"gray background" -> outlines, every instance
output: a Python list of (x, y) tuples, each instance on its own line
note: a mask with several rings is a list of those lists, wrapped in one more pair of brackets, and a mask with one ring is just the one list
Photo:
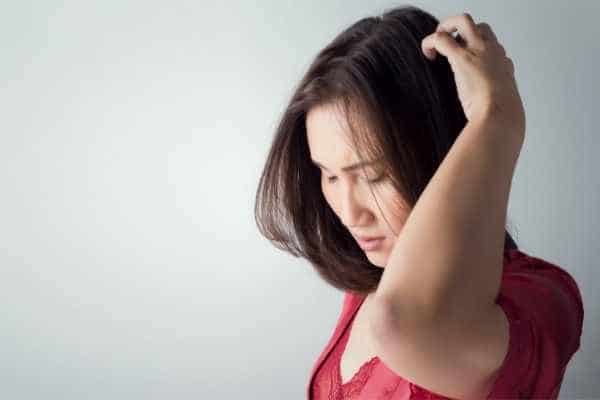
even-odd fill
[[(402, 3), (383, 1), (267, 1), (257, 2), (48, 1), (3, 2), (0, 17), (0, 107), (0, 398), (14, 399), (303, 399), (312, 366), (329, 338), (341, 309), (342, 293), (324, 284), (306, 262), (277, 250), (258, 234), (253, 217), (254, 193), (274, 129), (294, 85), (318, 51), (342, 29), (358, 19)], [(574, 276), (582, 291), (586, 311), (581, 349), (569, 363), (560, 398), (600, 398), (598, 263), (600, 256), (597, 231), (600, 190), (597, 172), (599, 70), (598, 29), (599, 2), (529, 2), (413, 1), (440, 18), (467, 11), (478, 21), (489, 22), (515, 63), (517, 79), (527, 113), (527, 136), (515, 173), (509, 205), (509, 224), (521, 249), (562, 266)]]

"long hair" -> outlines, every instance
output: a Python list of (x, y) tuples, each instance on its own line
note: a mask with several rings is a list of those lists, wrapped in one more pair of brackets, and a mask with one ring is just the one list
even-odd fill
[[(458, 97), (452, 69), (445, 57), (437, 57), (433, 62), (425, 58), (420, 45), (423, 38), (434, 31), (439, 22), (434, 16), (414, 6), (401, 6), (386, 11), (380, 16), (362, 18), (341, 32), (319, 52), (296, 87), (276, 129), (256, 193), (255, 204), (255, 219), (261, 233), (278, 248), (308, 260), (325, 281), (336, 288), (365, 295), (376, 289), (384, 270), (372, 264), (326, 201), (322, 192), (320, 170), (311, 163), (306, 130), (306, 116), (311, 108), (324, 105), (336, 105), (347, 119), (354, 149), (361, 160), (375, 158), (381, 159), (384, 171), (403, 200), (413, 207), (467, 121)], [(506, 229), (504, 249), (518, 248)]]

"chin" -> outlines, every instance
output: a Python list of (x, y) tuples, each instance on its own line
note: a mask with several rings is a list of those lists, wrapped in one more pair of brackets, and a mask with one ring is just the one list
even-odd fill
[(387, 263), (387, 259), (386, 259), (382, 261), (381, 258), (382, 257), (374, 257), (370, 256), (372, 257), (368, 257), (369, 261), (375, 266), (383, 269)]

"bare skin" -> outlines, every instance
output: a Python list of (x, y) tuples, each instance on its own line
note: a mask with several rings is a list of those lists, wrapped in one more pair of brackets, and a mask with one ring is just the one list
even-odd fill
[(351, 326), (350, 336), (346, 345), (340, 361), (340, 368), (342, 384), (344, 384), (351, 380), (353, 376), (357, 373), (361, 366), (377, 355), (368, 325), (368, 314), (371, 297), (367, 296), (355, 316)]
[[(485, 398), (496, 371), (507, 350), (508, 323), (498, 307), (483, 311), (480, 304), (488, 304), (498, 287), (501, 268), (504, 217), (512, 173), (524, 135), (525, 117), (514, 79), (514, 66), (486, 23), (475, 24), (468, 13), (444, 19), (434, 33), (422, 40), (422, 52), (431, 60), (437, 53), (448, 58), (456, 79), (459, 98), (469, 122), (417, 205), (411, 219), (406, 218), (409, 211), (392, 205), (398, 204), (396, 194), (386, 190), (388, 183), (377, 184), (386, 215), (392, 215), (393, 233), (387, 228), (365, 183), (356, 179), (356, 174), (342, 172), (342, 166), (356, 162), (353, 152), (344, 145), (344, 126), (334, 123), (330, 110), (318, 108), (307, 115), (307, 130), (311, 157), (327, 167), (327, 174), (323, 170), (322, 187), (326, 200), (353, 235), (382, 236), (390, 240), (376, 252), (366, 253), (372, 263), (385, 269), (377, 294), (370, 296), (359, 310), (341, 361), (342, 382), (347, 382), (365, 362), (377, 354), (395, 372), (432, 391), (453, 398)], [(450, 289), (455, 276), (466, 276), (479, 281), (471, 291)], [(416, 265), (424, 253), (428, 258), (416, 274), (403, 266)], [(454, 193), (473, 193), (462, 197), (472, 202), (449, 201)], [(405, 232), (401, 251), (395, 239), (402, 228)], [(428, 322), (434, 318), (420, 319), (420, 315), (435, 315), (439, 317), (435, 326)], [(449, 34), (457, 29), (464, 41), (458, 43)], [(454, 256), (468, 253), (472, 255), (468, 263)], [(441, 244), (433, 250), (422, 247), (432, 241)], [(466, 332), (462, 327), (467, 323), (476, 324), (477, 328)], [(464, 354), (478, 350), (475, 363)], [(472, 234), (465, 236), (459, 227), (469, 226)], [(441, 295), (451, 293), (453, 301), (441, 301)], [(443, 313), (438, 305), (448, 304), (454, 307)], [(419, 306), (433, 304), (429, 313)], [(428, 282), (427, 291), (416, 283)], [(486, 214), (489, 218), (466, 218)]]

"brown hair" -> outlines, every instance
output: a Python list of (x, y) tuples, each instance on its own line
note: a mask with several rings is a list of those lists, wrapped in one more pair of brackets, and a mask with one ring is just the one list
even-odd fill
[[(384, 171), (403, 200), (413, 207), (467, 121), (457, 95), (453, 73), (446, 57), (437, 57), (433, 62), (425, 58), (420, 47), (421, 40), (434, 31), (439, 21), (427, 12), (413, 6), (402, 6), (388, 10), (380, 16), (363, 18), (342, 31), (332, 42), (319, 52), (296, 88), (275, 132), (256, 194), (255, 217), (260, 232), (278, 248), (307, 259), (326, 282), (339, 289), (364, 295), (375, 291), (384, 269), (372, 264), (326, 201), (322, 192), (320, 170), (311, 163), (306, 133), (305, 118), (311, 108), (328, 104), (341, 107), (343, 115), (347, 118), (355, 151), (361, 160), (368, 158), (381, 158)], [(518, 248), (510, 234), (505, 230), (505, 249)]]

